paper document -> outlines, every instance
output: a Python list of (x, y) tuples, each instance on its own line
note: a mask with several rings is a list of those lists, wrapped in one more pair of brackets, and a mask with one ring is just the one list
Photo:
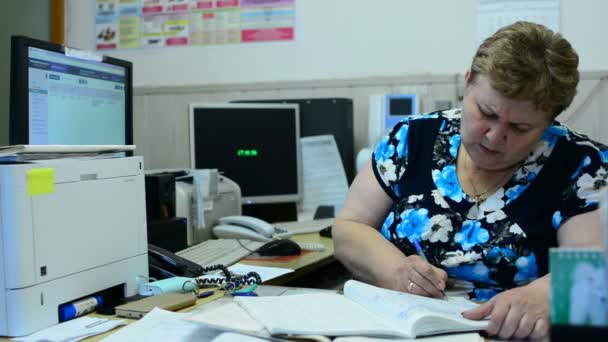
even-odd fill
[(0, 147), (0, 155), (18, 154), (25, 153), (91, 153), (114, 152), (134, 151), (136, 147), (133, 145), (12, 145), (10, 146), (4, 146)]
[(312, 219), (314, 213), (318, 206), (323, 205), (333, 205), (336, 213), (342, 206), (345, 200), (348, 188), (348, 184), (346, 176), (336, 143), (333, 135), (321, 135), (319, 136), (304, 137), (300, 139), (302, 152), (303, 176), (303, 195), (300, 210), (303, 215), (299, 215), (299, 219)]
[(328, 219), (305, 220), (286, 222), (280, 222), (274, 223), (275, 226), (287, 230), (294, 235), (300, 234), (317, 233), (326, 228), (334, 223), (334, 218), (326, 218)]
[(155, 308), (138, 321), (131, 324), (112, 334), (102, 341), (109, 342), (158, 341), (210, 341), (223, 332), (183, 319), (191, 315), (188, 313), (177, 313)]
[(478, 333), (463, 333), (461, 334), (454, 334), (442, 336), (425, 337), (424, 339), (393, 339), (383, 338), (361, 337), (354, 336), (350, 337), (340, 337), (333, 340), (333, 342), (407, 342), (411, 341), (413, 342), (417, 341), (428, 342), (483, 342), (486, 340)]
[(261, 285), (256, 288), (255, 292), (260, 296), (285, 296), (306, 294), (313, 293), (331, 293), (336, 294), (340, 291), (332, 289), (323, 289), (311, 288), (284, 286), (265, 285)]
[(477, 22), (477, 43), (480, 44), (486, 38), (492, 35), (500, 28), (520, 20), (530, 21), (546, 26), (555, 32), (559, 32), (560, 4), (560, 0), (480, 0), (478, 5)]
[(24, 162), (42, 160), (72, 158), (96, 159), (105, 158), (120, 157), (124, 156), (124, 152), (135, 150), (135, 145), (14, 145), (0, 147), (0, 161), (7, 162)]
[(256, 266), (238, 263), (227, 268), (232, 272), (239, 274), (244, 275), (250, 272), (255, 272), (259, 274), (263, 282), (273, 279), (288, 273), (292, 273), (294, 269), (280, 268), (272, 267)]
[(214, 329), (225, 330), (258, 335), (261, 336), (269, 336), (264, 327), (264, 326), (251, 317), (244, 309), (231, 300), (225, 300), (218, 303), (210, 302), (215, 304), (207, 308), (208, 304), (202, 305), (200, 310), (197, 310), (186, 318), (189, 320)]
[(237, 333), (229, 332), (225, 332), (227, 333), (224, 333), (212, 340), (212, 342), (263, 342), (268, 341), (267, 339), (250, 336)]
[[(240, 275), (244, 275), (250, 272), (255, 272), (259, 274), (263, 282), (276, 278), (285, 274), (293, 272), (293, 269), (271, 267), (257, 266), (250, 265), (238, 263), (227, 268), (234, 273)], [(198, 277), (200, 279), (211, 278), (215, 279), (220, 278), (224, 278), (223, 273), (214, 273)]]
[(191, 221), (192, 227), (196, 230), (202, 230), (206, 228), (205, 221), (205, 211), (211, 211), (213, 208), (213, 201), (210, 197), (210, 195), (217, 195), (217, 170), (209, 169), (202, 169), (198, 170), (194, 169), (191, 172), (193, 179), (193, 187), (191, 207)]
[(57, 341), (77, 341), (103, 333), (125, 324), (125, 320), (114, 320), (85, 316), (64, 322), (42, 330), (24, 337), (13, 338), (12, 341), (22, 341), (26, 342), (35, 341), (46, 341), (50, 342)]

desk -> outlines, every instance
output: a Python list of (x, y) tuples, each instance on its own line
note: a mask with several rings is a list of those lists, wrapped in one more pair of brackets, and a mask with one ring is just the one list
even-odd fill
[[(295, 288), (279, 286), (273, 286), (261, 285), (258, 290), (259, 295), (279, 295), (292, 294), (299, 291), (304, 292), (320, 292), (331, 291), (329, 290)], [(421, 341), (436, 342), (457, 342), (459, 341), (468, 342), (472, 341), (469, 336), (463, 335), (444, 335), (446, 336), (432, 337), (425, 338)], [(210, 297), (202, 299), (198, 299), (196, 304), (193, 306), (179, 310), (179, 312), (188, 312), (198, 310), (200, 306), (223, 297), (223, 292), (219, 292)], [(111, 331), (85, 339), (84, 341), (99, 341), (121, 329), (120, 327)], [(130, 319), (126, 319), (114, 316), (103, 316), (96, 314), (90, 314), (90, 316), (114, 319), (124, 319), (129, 325), (137, 320)], [(370, 338), (358, 338), (351, 341), (362, 342), (367, 341), (372, 342), (387, 341), (387, 342), (392, 340), (381, 340)], [(473, 339), (476, 341), (483, 340), (487, 342), (491, 340), (488, 339)], [(4, 338), (0, 338), (1, 341), (8, 341)]]
[[(317, 233), (307, 233), (292, 236), (291, 239), (297, 242), (306, 243), (321, 243), (325, 246), (325, 250), (320, 252), (316, 251), (310, 252), (288, 262), (266, 261), (242, 261), (242, 263), (252, 265), (274, 267), (294, 269), (294, 272), (272, 279), (264, 284), (273, 285), (285, 284), (296, 279), (304, 276), (334, 261), (334, 256), (333, 240), (330, 238), (322, 237)], [(208, 298), (198, 300), (197, 305), (219, 298), (218, 294)], [(106, 333), (90, 339), (92, 342), (98, 340), (110, 333)], [(0, 341), (7, 341), (8, 339), (0, 337)], [(184, 311), (189, 311), (187, 307)], [(108, 317), (104, 316), (99, 315), (99, 317)]]
[[(311, 292), (336, 292), (329, 290), (309, 289), (278, 286), (274, 286), (260, 285), (257, 291), (260, 295), (273, 295), (271, 296), (298, 293)], [(225, 292), (219, 291), (209, 297), (201, 299), (198, 299), (195, 305), (180, 310), (177, 312), (185, 313), (199, 309), (200, 306), (223, 297)], [(137, 321), (138, 320), (120, 317), (114, 315), (110, 316), (92, 313), (88, 316), (107, 319), (126, 320), (127, 325)], [(84, 339), (83, 341), (99, 341), (107, 337), (123, 327), (119, 327), (115, 329), (95, 336)], [(0, 338), (0, 341), (10, 341), (6, 338)]]

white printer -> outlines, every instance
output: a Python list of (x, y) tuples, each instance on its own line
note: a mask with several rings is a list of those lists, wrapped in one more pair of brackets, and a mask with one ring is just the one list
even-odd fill
[(198, 227), (194, 227), (193, 202), (194, 189), (193, 184), (182, 181), (176, 181), (176, 216), (187, 218), (187, 243), (189, 246), (212, 238), (211, 228), (218, 223), (219, 218), (226, 216), (241, 215), (242, 211), (241, 204), (241, 191), (239, 185), (230, 179), (220, 174), (217, 169), (209, 169), (209, 176), (208, 183), (200, 185), (206, 189), (198, 189), (204, 194), (203, 215), (203, 222), (199, 223)]
[(148, 275), (145, 191), (142, 157), (104, 159), (63, 159), (17, 164), (1, 164), (0, 170), (0, 336), (23, 336), (58, 323), (58, 307), (62, 304), (117, 286), (124, 286), (124, 296), (137, 294), (136, 277)]

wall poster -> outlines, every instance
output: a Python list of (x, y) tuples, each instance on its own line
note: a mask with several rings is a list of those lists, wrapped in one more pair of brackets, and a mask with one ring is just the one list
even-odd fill
[(144, 48), (179, 46), (196, 46), (209, 45), (291, 41), (295, 39), (295, 0), (95, 0), (95, 46), (97, 50)]

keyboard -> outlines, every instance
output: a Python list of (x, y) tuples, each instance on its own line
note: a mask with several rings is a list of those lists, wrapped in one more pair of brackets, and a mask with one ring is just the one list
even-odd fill
[[(248, 240), (222, 239), (211, 239), (192, 246), (176, 253), (177, 255), (203, 266), (207, 266), (219, 264), (229, 266), (244, 258), (263, 245), (265, 242), (252, 241)], [(245, 247), (245, 248), (239, 244), (239, 240)]]

